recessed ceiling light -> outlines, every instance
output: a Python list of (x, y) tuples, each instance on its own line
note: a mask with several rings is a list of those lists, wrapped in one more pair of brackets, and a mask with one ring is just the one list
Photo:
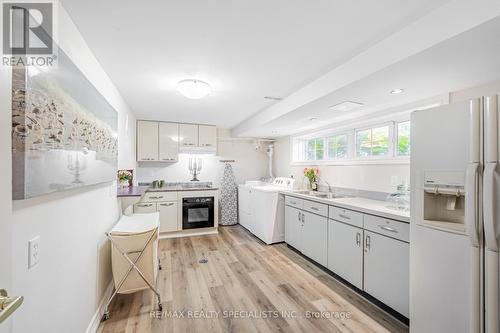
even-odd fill
[(350, 101), (346, 101), (329, 107), (331, 110), (336, 111), (341, 111), (343, 112), (353, 110), (363, 106), (363, 103), (356, 102)]
[(177, 91), (187, 98), (194, 99), (199, 99), (203, 98), (207, 96), (211, 93), (211, 88), (209, 84), (203, 81), (198, 80), (194, 79), (186, 79), (188, 80), (183, 80), (178, 83), (177, 87)]
[(404, 89), (398, 88), (399, 89), (394, 89), (389, 92), (392, 94), (399, 94), (404, 92)]

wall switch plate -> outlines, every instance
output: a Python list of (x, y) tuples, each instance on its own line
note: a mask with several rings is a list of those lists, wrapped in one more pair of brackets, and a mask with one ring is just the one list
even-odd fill
[(28, 246), (29, 246), (28, 253), (29, 254), (28, 267), (30, 269), (38, 264), (40, 256), (40, 236), (35, 237), (29, 241)]

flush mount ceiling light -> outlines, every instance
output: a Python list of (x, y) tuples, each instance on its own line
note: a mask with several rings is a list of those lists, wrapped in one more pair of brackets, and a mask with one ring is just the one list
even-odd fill
[(398, 88), (396, 89), (394, 89), (389, 92), (392, 94), (399, 94), (404, 92), (404, 89)]
[(207, 96), (211, 93), (211, 88), (209, 84), (203, 81), (198, 80), (194, 79), (187, 79), (179, 82), (177, 86), (177, 91), (187, 98), (194, 99), (199, 99), (203, 98)]
[(335, 111), (339, 111), (343, 112), (353, 110), (363, 106), (363, 103), (356, 102), (350, 101), (346, 101), (329, 107), (331, 110)]

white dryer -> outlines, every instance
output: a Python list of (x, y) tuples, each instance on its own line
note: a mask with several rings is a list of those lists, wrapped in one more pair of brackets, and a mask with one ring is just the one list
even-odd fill
[(294, 179), (290, 178), (278, 177), (271, 183), (267, 183), (256, 181), (249, 181), (244, 184), (239, 185), (239, 195), (238, 199), (239, 215), (239, 223), (249, 231), (267, 244), (283, 242), (285, 233), (284, 226), (284, 195), (279, 192), (293, 190)]

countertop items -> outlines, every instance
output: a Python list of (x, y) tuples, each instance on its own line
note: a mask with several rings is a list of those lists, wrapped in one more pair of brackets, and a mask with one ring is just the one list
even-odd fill
[(372, 214), (409, 223), (410, 221), (410, 212), (397, 210), (388, 208), (389, 204), (388, 202), (363, 198), (357, 197), (340, 197), (328, 199), (302, 193), (299, 193), (291, 191), (283, 191), (282, 193), (287, 195), (323, 203), (357, 211), (369, 214)]
[(178, 182), (176, 183), (164, 183), (164, 185), (160, 187), (154, 188), (151, 183), (138, 183), (142, 186), (148, 186), (147, 192), (166, 192), (189, 191), (194, 191), (215, 190), (219, 189), (213, 186), (212, 182)]
[(127, 187), (118, 187), (117, 192), (117, 197), (142, 197), (147, 190), (148, 190), (149, 186), (131, 186)]

